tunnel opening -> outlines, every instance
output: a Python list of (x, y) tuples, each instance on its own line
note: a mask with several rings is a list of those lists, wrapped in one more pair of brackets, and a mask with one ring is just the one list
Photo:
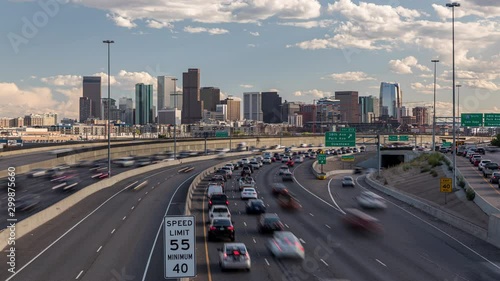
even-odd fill
[(381, 160), (381, 167), (386, 168), (387, 168), (399, 165), (399, 164), (404, 163), (404, 155), (382, 155)]

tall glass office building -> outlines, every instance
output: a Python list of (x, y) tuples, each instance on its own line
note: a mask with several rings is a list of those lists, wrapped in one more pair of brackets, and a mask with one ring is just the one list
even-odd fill
[(154, 116), (153, 115), (153, 85), (147, 85), (140, 83), (135, 85), (135, 101), (136, 105), (135, 112), (135, 125), (144, 125), (153, 123)]
[(380, 107), (380, 112), (379, 112), (381, 119), (388, 119), (390, 118), (400, 120), (402, 116), (401, 112), (402, 104), (402, 92), (399, 83), (394, 83), (382, 82), (380, 88), (380, 101), (379, 99)]

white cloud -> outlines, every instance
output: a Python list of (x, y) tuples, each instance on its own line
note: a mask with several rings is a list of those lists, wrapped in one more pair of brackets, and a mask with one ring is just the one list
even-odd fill
[(375, 78), (368, 76), (366, 73), (362, 72), (347, 72), (343, 73), (335, 73), (331, 74), (324, 78), (325, 79), (331, 79), (336, 81), (339, 83), (344, 83), (347, 81), (352, 81), (357, 82), (362, 81), (375, 80)]
[(299, 27), (308, 29), (315, 28), (326, 28), (331, 26), (336, 22), (332, 20), (319, 20), (317, 21), (313, 21), (293, 22), (279, 22), (278, 25), (289, 26)]
[(412, 68), (413, 67), (414, 67), (421, 71), (430, 71), (430, 69), (424, 65), (418, 64), (418, 60), (414, 57), (413, 56), (409, 56), (401, 60), (390, 60), (389, 63), (390, 68), (392, 72), (400, 74), (409, 74), (413, 73)]
[[(416, 83), (411, 83), (411, 89), (415, 90), (420, 93), (425, 94), (434, 94), (434, 83), (426, 84), (425, 84), (418, 82), (414, 82)], [(436, 84), (436, 95), (439, 95), (440, 91), (443, 90), (450, 90), (451, 88), (452, 87), (446, 86), (444, 87), (437, 83)]]
[[(460, 18), (472, 15), (485, 18), (494, 18), (500, 16), (500, 6), (498, 0), (460, 0), (461, 7), (455, 9), (455, 17)], [(447, 19), (451, 18), (451, 9), (444, 5), (433, 4), (432, 6), (435, 11), (441, 19)]]
[(110, 19), (114, 21), (117, 26), (129, 28), (129, 29), (133, 28), (137, 26), (133, 21), (132, 19), (121, 16), (117, 14), (107, 14), (106, 16)]
[(247, 44), (247, 47), (254, 48), (256, 47), (256, 44)]
[(219, 35), (229, 33), (229, 31), (225, 29), (217, 28), (212, 28), (196, 27), (186, 26), (188, 27), (184, 27), (184, 31), (190, 33), (201, 33), (205, 32), (210, 34), (213, 35)]
[(250, 32), (249, 31), (250, 35), (255, 36), (260, 36), (259, 32)]
[(148, 27), (156, 29), (160, 29), (165, 28), (171, 29), (174, 27), (171, 23), (167, 22), (162, 22), (155, 20), (147, 20), (146, 22)]
[(328, 97), (332, 95), (332, 93), (330, 92), (323, 91), (316, 89), (311, 89), (313, 90), (299, 91), (295, 91), (293, 95), (296, 97), (306, 97), (319, 98)]
[(267, 91), (269, 92), (280, 92), (280, 90), (275, 88), (272, 88)]
[(255, 86), (248, 84), (240, 84), (239, 86), (243, 88), (252, 88)]
[(43, 82), (50, 85), (57, 86), (74, 86), (81, 85), (82, 83), (82, 76), (74, 75), (58, 75), (56, 76), (46, 77), (39, 79)]

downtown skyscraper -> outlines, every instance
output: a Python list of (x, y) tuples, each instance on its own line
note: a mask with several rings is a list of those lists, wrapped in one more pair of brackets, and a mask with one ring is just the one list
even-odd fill
[(194, 124), (202, 119), (203, 106), (203, 102), (200, 98), (200, 73), (199, 69), (188, 69), (188, 72), (183, 72), (183, 105), (181, 114), (182, 118), (182, 124)]
[(176, 85), (175, 80), (174, 82), (175, 77), (165, 76), (158, 76), (157, 79), (157, 109), (160, 110), (174, 107), (174, 104), (172, 104), (172, 101), (176, 93), (175, 90)]
[(136, 106), (135, 111), (135, 125), (141, 125), (152, 124), (154, 120), (153, 103), (153, 85), (147, 85), (140, 83), (135, 85), (135, 102)]
[[(85, 99), (80, 99), (80, 121), (85, 121), (90, 118), (101, 119), (103, 118), (101, 111), (101, 76), (83, 76), (83, 98)], [(87, 117), (87, 112), (89, 114)], [(90, 108), (88, 107), (90, 104)]]
[(399, 83), (394, 83), (382, 82), (380, 88), (380, 115), (381, 119), (396, 119), (401, 122), (401, 117), (403, 116), (402, 111), (402, 93)]

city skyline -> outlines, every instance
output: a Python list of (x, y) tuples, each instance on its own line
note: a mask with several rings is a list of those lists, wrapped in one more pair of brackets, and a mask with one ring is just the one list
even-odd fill
[[(116, 43), (111, 46), (111, 98), (133, 97), (135, 83), (154, 84), (154, 105), (156, 105), (156, 77), (164, 75), (179, 78), (176, 89), (180, 89), (182, 72), (189, 68), (198, 68), (203, 72), (200, 87), (220, 87), (222, 98), (231, 95), (242, 99), (244, 92), (278, 92), (283, 100), (308, 102), (326, 96), (333, 96), (335, 91), (357, 91), (360, 96), (378, 95), (380, 81), (399, 82), (404, 93), (404, 102), (430, 103), (432, 99), (433, 80), (431, 59), (440, 59), (437, 68), (437, 110), (443, 115), (451, 114), (451, 11), (445, 7), (446, 1), (397, 1), (390, 7), (386, 1), (288, 1), (268, 0), (263, 8), (251, 1), (244, 8), (214, 8), (217, 1), (206, 1), (193, 7), (189, 1), (173, 1), (153, 0), (150, 5), (162, 4), (162, 9), (150, 15), (141, 14), (150, 4), (144, 4), (132, 14), (131, 1), (121, 1), (105, 6), (99, 2), (83, 0), (78, 2), (49, 1), (58, 8), (44, 8), (39, 1), (2, 1), (0, 9), (10, 11), (2, 20), (1, 31), (7, 38), (0, 45), (5, 55), (5, 65), (17, 65), (15, 69), (0, 69), (0, 94), (3, 99), (8, 96), (9, 103), (0, 106), (0, 116), (23, 116), (32, 112), (56, 112), (63, 117), (78, 119), (79, 99), (82, 95), (82, 76), (102, 76), (102, 94), (107, 86), (107, 51), (101, 40), (113, 39)], [(457, 84), (461, 85), (461, 112), (498, 112), (499, 96), (500, 63), (499, 4), (491, 1), (469, 0), (460, 2), (462, 7), (456, 9), (456, 50)], [(35, 26), (34, 34), (23, 34), (29, 21), (33, 26), (33, 16), (38, 12), (47, 14), (47, 22)], [(180, 7), (174, 15), (167, 10), (172, 4)]]

